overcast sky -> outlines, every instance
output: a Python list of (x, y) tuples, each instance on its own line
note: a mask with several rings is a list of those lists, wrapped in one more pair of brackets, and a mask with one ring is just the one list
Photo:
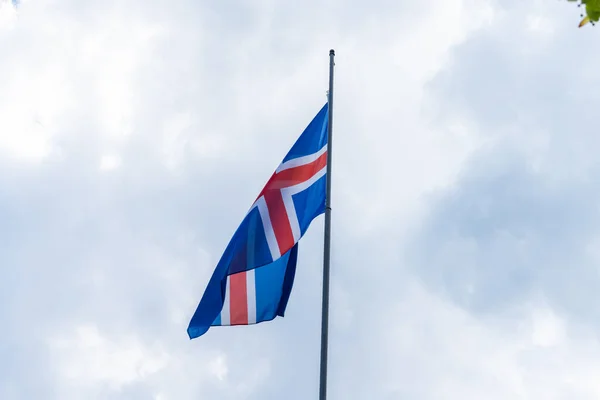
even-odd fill
[(285, 317), (251, 327), (217, 328), (190, 342), (185, 330), (219, 258), (252, 201), (301, 132), (326, 101), (329, 48), (336, 49), (334, 124), (332, 271), (329, 398), (333, 400), (600, 399), (600, 181), (598, 120), (600, 74), (599, 31), (589, 26), (579, 29), (580, 11), (572, 2), (538, 0), (306, 1), (22, 0), (18, 9), (1, 0), (0, 19), (0, 399), (80, 400), (315, 399), (318, 390), (323, 217), (318, 218), (301, 241), (296, 279)]

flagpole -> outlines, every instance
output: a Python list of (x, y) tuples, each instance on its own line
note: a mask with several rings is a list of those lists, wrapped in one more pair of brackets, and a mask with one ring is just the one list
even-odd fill
[(332, 48), (329, 53), (330, 62), (329, 69), (328, 111), (328, 130), (327, 153), (326, 188), (325, 211), (324, 244), (323, 286), (322, 299), (321, 343), (320, 368), (320, 389), (319, 400), (326, 400), (327, 394), (327, 368), (328, 346), (328, 328), (329, 306), (329, 289), (330, 267), (330, 243), (331, 221), (331, 201), (332, 139), (333, 107), (333, 88), (334, 60), (335, 52)]

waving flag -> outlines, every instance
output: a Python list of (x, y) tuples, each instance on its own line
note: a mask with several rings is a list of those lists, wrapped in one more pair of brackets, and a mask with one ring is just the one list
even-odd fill
[(277, 315), (283, 317), (294, 279), (298, 247), (298, 242), (314, 219), (325, 211), (327, 144), (328, 104), (324, 105), (297, 140), (258, 196), (233, 236), (219, 261), (188, 327), (188, 334), (191, 339), (201, 336), (212, 326), (249, 325), (274, 319)]

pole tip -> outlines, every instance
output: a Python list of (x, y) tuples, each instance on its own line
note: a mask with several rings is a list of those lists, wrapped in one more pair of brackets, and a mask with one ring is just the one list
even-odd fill
[(334, 49), (331, 49), (329, 53), (330, 57), (332, 55), (335, 55), (335, 53)]

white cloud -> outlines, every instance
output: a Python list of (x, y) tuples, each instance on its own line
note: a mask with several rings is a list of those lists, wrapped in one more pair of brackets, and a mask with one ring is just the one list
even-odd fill
[(161, 350), (149, 348), (134, 337), (126, 337), (114, 339), (110, 339), (101, 334), (95, 326), (77, 326), (73, 334), (65, 338), (59, 338), (52, 341), (51, 346), (57, 361), (57, 366), (66, 386), (63, 390), (68, 395), (70, 387), (77, 388), (82, 386), (93, 390), (94, 386), (108, 385), (112, 388), (118, 390), (124, 385), (147, 378), (165, 368), (168, 362), (168, 356)]
[(10, 1), (3, 0), (0, 4), (0, 31), (9, 29), (14, 28), (16, 21), (17, 15), (17, 11)]
[(100, 170), (105, 170), (103, 171), (112, 170), (117, 168), (120, 166), (121, 162), (120, 158), (117, 156), (108, 154), (103, 156), (102, 157), (100, 161)]

